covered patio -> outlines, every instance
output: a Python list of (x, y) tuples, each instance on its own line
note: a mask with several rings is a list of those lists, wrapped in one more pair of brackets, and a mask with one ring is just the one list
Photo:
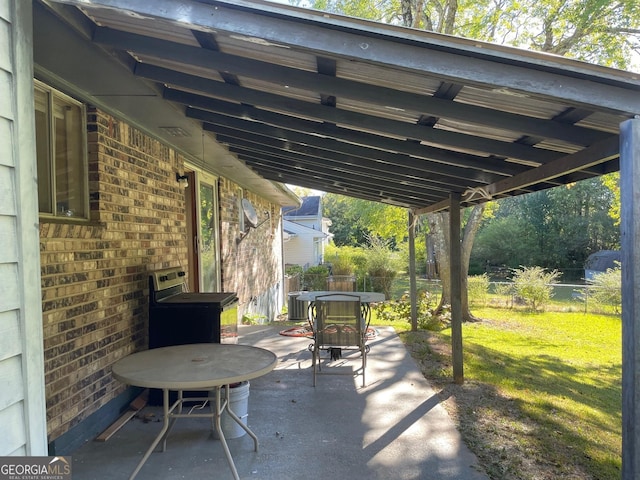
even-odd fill
[[(272, 350), (279, 357), (276, 369), (263, 377), (251, 380), (247, 421), (249, 426), (258, 436), (260, 443), (258, 452), (254, 452), (252, 439), (247, 435), (228, 441), (240, 478), (283, 480), (309, 478), (480, 480), (487, 479), (474, 456), (462, 442), (454, 423), (441, 404), (442, 399), (430, 386), (392, 328), (382, 327), (372, 342), (367, 369), (368, 385), (362, 389), (359, 378), (348, 375), (320, 375), (316, 388), (312, 386), (311, 353), (306, 349), (310, 339), (280, 336), (278, 326), (240, 326), (239, 342)], [(136, 478), (142, 480), (160, 479), (233, 478), (220, 443), (213, 438), (209, 419), (179, 419), (168, 439), (166, 451), (153, 453)], [(160, 419), (162, 412), (161, 407), (145, 407), (107, 442), (90, 440), (72, 455), (74, 478), (85, 480), (101, 480), (105, 478), (128, 478), (161, 426)], [(337, 367), (341, 373), (347, 373), (359, 365), (356, 352), (351, 360)]]
[[(549, 188), (621, 170), (624, 310), (623, 429), (623, 478), (636, 478), (640, 471), (640, 310), (640, 255), (637, 250), (640, 237), (640, 85), (638, 75), (548, 55), (258, 1), (196, 0), (50, 0), (33, 2), (33, 76), (79, 94), (86, 101), (116, 115), (195, 160), (205, 170), (226, 175), (248, 187), (259, 185), (280, 195), (279, 183), (289, 183), (404, 207), (411, 216), (447, 210), (458, 220), (461, 208), (494, 199)], [(264, 442), (262, 452), (268, 456), (289, 438), (276, 436), (270, 404), (288, 411), (302, 409), (328, 430), (322, 437), (312, 437), (304, 418), (295, 417), (290, 431), (295, 442), (283, 456), (265, 457), (266, 469), (282, 474), (305, 462), (332, 475), (331, 460), (316, 453), (324, 443), (332, 443), (344, 466), (384, 478), (416, 478), (414, 468), (426, 475), (438, 471), (437, 478), (476, 478), (458, 474), (460, 467), (473, 476), (472, 462), (445, 420), (444, 434), (411, 437), (413, 425), (432, 434), (440, 423), (425, 421), (438, 411), (434, 395), (413, 365), (405, 369), (404, 358), (393, 364), (397, 343), (382, 342), (374, 347), (384, 359), (384, 366), (363, 395), (341, 380), (329, 379), (336, 391), (302, 387), (309, 379), (296, 350), (281, 352), (281, 366), (272, 376), (257, 380), (251, 419)], [(329, 433), (343, 424), (325, 421), (332, 412), (323, 410), (338, 393), (358, 407), (354, 436), (347, 436), (358, 449), (351, 458)], [(122, 456), (105, 452), (121, 442), (101, 445), (102, 454), (85, 451), (86, 467), (103, 459), (110, 467), (127, 469)], [(395, 388), (405, 393), (418, 386), (413, 404), (395, 400)], [(247, 457), (245, 477), (260, 469), (260, 456)], [(460, 264), (452, 258), (452, 280), (459, 289)], [(459, 222), (452, 222), (450, 236), (453, 246), (459, 238)], [(454, 358), (461, 358), (462, 337), (454, 342)], [(453, 324), (459, 328), (460, 308), (453, 304)], [(376, 403), (377, 389), (384, 389), (385, 402)], [(280, 350), (279, 342), (253, 337)], [(410, 464), (397, 465), (409, 451)], [(36, 316), (29, 330), (42, 328)], [(434, 459), (451, 477), (442, 476)], [(281, 388), (299, 382), (299, 389)], [(394, 472), (403, 467), (403, 477)]]

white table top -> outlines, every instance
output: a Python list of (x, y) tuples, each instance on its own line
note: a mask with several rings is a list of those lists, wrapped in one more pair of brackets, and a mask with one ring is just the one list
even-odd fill
[(116, 362), (113, 366), (113, 376), (124, 383), (147, 388), (164, 388), (174, 390), (187, 390), (210, 389), (215, 387), (244, 381), (259, 377), (273, 370), (278, 362), (275, 353), (261, 348), (243, 345), (207, 343), (174, 346), (152, 349), (132, 354)]
[[(307, 292), (303, 292), (295, 298), (296, 300), (303, 301), (315, 301), (318, 296), (331, 295), (359, 296), (361, 302), (369, 303), (385, 301), (385, 296), (383, 293), (375, 292), (358, 292), (336, 291), (309, 291)], [(349, 299), (345, 296), (345, 300)]]

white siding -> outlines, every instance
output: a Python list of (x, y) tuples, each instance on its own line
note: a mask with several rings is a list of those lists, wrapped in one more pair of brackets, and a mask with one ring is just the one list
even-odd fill
[(296, 234), (292, 238), (284, 243), (284, 250), (285, 264), (296, 264), (304, 267), (309, 266), (315, 266), (323, 262), (324, 245), (329, 243), (330, 237), (327, 230), (331, 222), (321, 216), (321, 206), (316, 216), (289, 216), (285, 218), (286, 228)]
[(40, 291), (36, 167), (34, 146), (33, 107), (33, 81), (31, 17), (31, 1), (15, 0), (0, 0), (0, 91), (4, 93), (0, 97), (0, 284), (4, 285), (0, 299), (0, 414), (2, 430), (0, 437), (0, 455), (47, 455), (43, 360), (41, 303)]
[(303, 266), (313, 266), (317, 265), (317, 260), (314, 251), (314, 242), (316, 239), (310, 235), (298, 235), (285, 243), (284, 248), (285, 264), (295, 264)]
[(0, 425), (2, 425), (2, 448), (6, 450), (5, 456), (12, 455), (28, 455), (26, 447), (27, 443), (26, 431), (24, 419), (24, 409), (22, 404), (16, 403), (7, 408), (0, 410)]

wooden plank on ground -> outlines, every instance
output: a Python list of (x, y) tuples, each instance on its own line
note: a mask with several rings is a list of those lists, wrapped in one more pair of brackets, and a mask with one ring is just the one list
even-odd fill
[(148, 392), (146, 390), (130, 403), (128, 410), (124, 413), (111, 425), (94, 440), (104, 442), (108, 440), (146, 405)]

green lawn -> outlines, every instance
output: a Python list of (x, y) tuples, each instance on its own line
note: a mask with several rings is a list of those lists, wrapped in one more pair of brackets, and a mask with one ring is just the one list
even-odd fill
[[(611, 480), (621, 478), (621, 321), (619, 316), (584, 312), (584, 306), (571, 300), (548, 302), (547, 311), (532, 313), (523, 306), (507, 308), (508, 302), (490, 297), (487, 307), (473, 309), (474, 314), (485, 321), (463, 324), (463, 342), (465, 385), (460, 389), (453, 388), (451, 361), (432, 349), (434, 337), (443, 345), (450, 345), (450, 331), (409, 333), (409, 321), (380, 322), (373, 310), (372, 325), (388, 324), (396, 328), (412, 353), (419, 361), (424, 359), (423, 372), (435, 387), (458, 400), (457, 421), (467, 445), (477, 454), (492, 479), (524, 479), (561, 478)], [(394, 289), (398, 297), (409, 288), (401, 276)], [(471, 392), (477, 397), (466, 403), (462, 397)], [(431, 291), (434, 286), (422, 281), (420, 286)]]
[[(463, 325), (463, 343), (465, 379), (490, 385), (500, 398), (508, 399), (508, 412), (485, 412), (503, 421), (515, 422), (507, 431), (530, 460), (549, 464), (565, 478), (619, 479), (621, 467), (621, 322), (619, 317), (571, 312), (530, 313), (509, 309), (486, 308), (473, 310), (476, 316), (490, 320)], [(436, 333), (450, 343), (450, 329)], [(575, 472), (582, 472), (584, 476), (575, 477)], [(442, 375), (452, 375), (449, 368)], [(481, 411), (473, 414), (481, 417)]]

